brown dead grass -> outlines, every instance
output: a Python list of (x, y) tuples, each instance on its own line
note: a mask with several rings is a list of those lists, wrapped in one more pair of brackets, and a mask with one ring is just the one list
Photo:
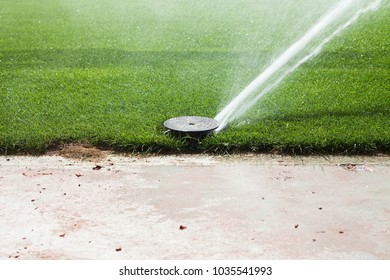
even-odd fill
[(68, 144), (64, 144), (58, 148), (47, 153), (48, 155), (52, 155), (61, 156), (67, 158), (80, 160), (93, 161), (98, 161), (103, 159), (107, 157), (107, 152), (99, 149), (89, 144), (77, 143), (70, 143)]

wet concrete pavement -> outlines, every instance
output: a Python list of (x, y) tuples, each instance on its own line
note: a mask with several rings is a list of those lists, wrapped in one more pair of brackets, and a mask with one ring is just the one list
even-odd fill
[(390, 259), (390, 156), (347, 158), (342, 157), (314, 158), (245, 155), (237, 156), (192, 156), (130, 157), (114, 155), (107, 155), (89, 162), (57, 156), (25, 157), (18, 156), (0, 157), (0, 259), (238, 259)]

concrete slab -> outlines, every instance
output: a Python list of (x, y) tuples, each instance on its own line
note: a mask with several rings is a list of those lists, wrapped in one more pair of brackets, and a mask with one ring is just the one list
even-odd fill
[(387, 155), (382, 157), (352, 158), (335, 157), (325, 158), (301, 158), (251, 155), (233, 156), (193, 156), (129, 157), (106, 154), (102, 157), (86, 161), (56, 156), (28, 157), (20, 156), (0, 157), (0, 259), (227, 259), (390, 259), (390, 159)]

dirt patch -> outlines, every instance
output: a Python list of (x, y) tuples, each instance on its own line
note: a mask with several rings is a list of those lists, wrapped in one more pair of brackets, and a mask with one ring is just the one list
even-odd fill
[(47, 153), (48, 155), (61, 156), (66, 158), (82, 160), (93, 161), (98, 161), (103, 159), (107, 157), (107, 152), (99, 149), (89, 144), (75, 143), (68, 143), (70, 144), (65, 144), (58, 149), (54, 150), (51, 151)]

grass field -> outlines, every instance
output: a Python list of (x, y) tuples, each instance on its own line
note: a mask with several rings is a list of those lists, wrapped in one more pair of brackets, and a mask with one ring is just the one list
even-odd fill
[[(52, 0), (1, 0), (0, 6), (0, 153), (41, 152), (60, 143), (80, 142), (111, 149), (135, 152), (178, 152), (186, 150), (184, 142), (164, 134), (163, 122), (168, 118), (185, 115), (215, 116), (222, 107), (263, 69), (276, 54), (280, 53), (313, 24), (335, 0), (322, 0), (313, 5), (307, 0), (292, 1), (248, 0), (243, 6), (241, 1), (127, 0)], [(274, 150), (291, 153), (363, 153), (390, 152), (390, 1), (385, 1), (380, 10), (367, 14), (357, 23), (330, 43), (321, 54), (298, 69), (278, 88), (268, 95), (243, 117), (220, 134), (205, 139), (199, 147), (201, 151), (217, 152), (246, 151), (268, 152)]]

